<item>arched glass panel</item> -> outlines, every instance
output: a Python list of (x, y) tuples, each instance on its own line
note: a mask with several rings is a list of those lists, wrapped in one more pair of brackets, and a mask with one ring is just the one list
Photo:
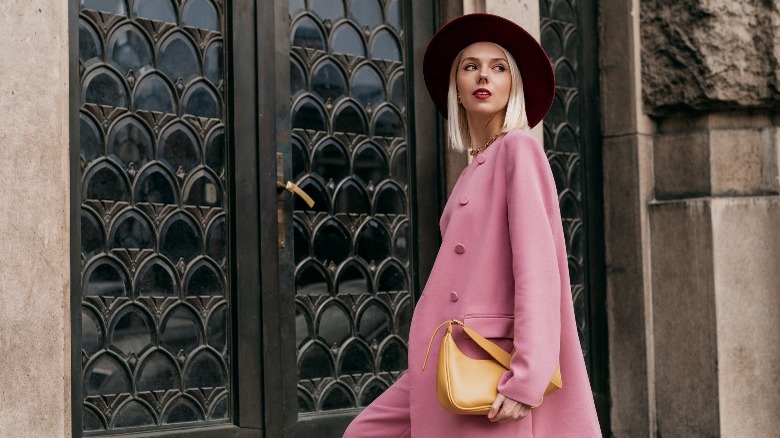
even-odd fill
[(401, 9), (402, 5), (402, 2), (398, 0), (390, 0), (387, 4), (387, 23), (397, 32), (401, 31), (401, 21), (402, 13)]
[(158, 67), (174, 84), (181, 79), (185, 84), (194, 78), (200, 76), (199, 57), (199, 53), (193, 42), (182, 32), (175, 32), (162, 43), (159, 52)]
[(100, 317), (88, 308), (82, 307), (81, 315), (82, 327), (82, 348), (85, 354), (89, 356), (93, 354), (103, 347), (105, 333), (100, 323)]
[(401, 61), (401, 50), (398, 41), (395, 36), (385, 29), (382, 29), (376, 33), (371, 43), (371, 57), (375, 59), (380, 59), (394, 61)]
[(164, 79), (156, 74), (152, 74), (144, 77), (137, 85), (134, 92), (135, 107), (140, 110), (155, 111), (165, 113), (175, 113), (175, 106), (176, 96), (174, 91)]
[(153, 258), (142, 266), (138, 271), (135, 284), (135, 293), (139, 296), (148, 296), (157, 297), (176, 296), (178, 293), (177, 278), (174, 267), (169, 265), (161, 258)]
[(177, 187), (172, 176), (159, 166), (148, 167), (141, 175), (137, 177), (134, 186), (134, 198), (135, 202), (140, 203), (173, 204), (177, 203), (178, 193)]
[(331, 140), (323, 143), (317, 147), (313, 154), (313, 159), (312, 172), (321, 176), (324, 181), (332, 180), (338, 182), (347, 176), (349, 169), (349, 161), (345, 149), (337, 142)]
[(98, 68), (93, 70), (83, 79), (82, 94), (82, 103), (90, 103), (113, 107), (128, 108), (127, 104), (128, 94), (122, 78), (112, 71), (106, 68)]
[(345, 16), (343, 0), (309, 0), (309, 10), (315, 14), (321, 21), (329, 20), (335, 22)]
[(335, 263), (339, 263), (345, 260), (350, 254), (350, 242), (351, 240), (347, 231), (338, 221), (332, 220), (328, 220), (324, 225), (317, 229), (313, 241), (314, 256), (318, 259), (323, 262), (333, 261)]
[(182, 122), (178, 122), (168, 127), (160, 136), (160, 143), (158, 149), (158, 156), (161, 161), (169, 166), (170, 170), (178, 174), (182, 171), (188, 173), (193, 169), (201, 164), (201, 156), (198, 138), (191, 128)]
[(293, 120), (292, 127), (295, 128), (310, 129), (318, 131), (326, 131), (326, 115), (323, 108), (311, 98), (304, 98), (297, 103), (293, 109)]
[(176, 23), (176, 12), (171, 0), (135, 0), (133, 7), (134, 13), (136, 17), (143, 18), (171, 23)]
[(326, 48), (325, 37), (321, 29), (312, 18), (308, 16), (304, 16), (294, 24), (291, 34), (291, 39), (294, 46), (319, 50), (325, 50)]
[(367, 64), (360, 67), (356, 72), (352, 80), (352, 95), (361, 105), (365, 106), (370, 105), (375, 106), (387, 100), (385, 93), (385, 89), (380, 74), (370, 65)]
[(94, 28), (82, 19), (79, 19), (79, 57), (85, 65), (89, 65), (94, 60), (98, 60), (102, 59), (103, 53), (103, 47), (99, 36)]
[(387, 137), (393, 137), (404, 138), (404, 125), (401, 117), (395, 110), (388, 106), (382, 108), (377, 115), (374, 122), (374, 133), (376, 136)]
[(86, 366), (83, 383), (84, 389), (84, 393), (88, 395), (105, 395), (129, 393), (131, 389), (130, 377), (125, 366), (113, 355), (105, 353)]
[(372, 29), (383, 22), (382, 6), (378, 0), (362, 0), (358, 1), (352, 1), (350, 9), (350, 18), (362, 27), (366, 27)]
[(186, 91), (182, 99), (183, 113), (208, 118), (217, 118), (221, 117), (221, 104), (215, 93), (207, 86), (203, 83), (196, 83), (190, 89)]
[(188, 262), (201, 253), (201, 244), (200, 229), (190, 218), (183, 214), (177, 214), (167, 221), (161, 228), (161, 236), (160, 251), (171, 261), (177, 262), (182, 258), (184, 262)]
[(172, 354), (177, 355), (181, 352), (189, 353), (201, 344), (202, 339), (199, 316), (186, 306), (180, 305), (164, 316), (160, 327), (162, 346)]
[(103, 144), (103, 136), (101, 130), (95, 123), (92, 118), (83, 113), (80, 113), (80, 129), (81, 155), (82, 160), (86, 163), (93, 161), (96, 158), (101, 155)]
[(112, 248), (137, 249), (153, 249), (155, 246), (154, 226), (150, 220), (141, 212), (137, 210), (130, 210), (118, 217), (114, 222), (109, 233), (109, 243)]
[(104, 201), (124, 201), (129, 200), (130, 190), (125, 179), (122, 171), (109, 161), (104, 160), (97, 162), (89, 168), (84, 178), (83, 189), (83, 195), (85, 199), (90, 199)]
[(321, 97), (323, 101), (330, 99), (334, 101), (345, 94), (347, 89), (347, 82), (343, 72), (331, 61), (325, 61), (315, 68), (312, 80), (312, 91)]
[(144, 123), (134, 117), (125, 117), (115, 124), (109, 131), (106, 146), (106, 152), (109, 157), (126, 166), (132, 163), (137, 168), (139, 168), (153, 158), (153, 148), (154, 144), (151, 133)]
[(333, 32), (331, 49), (335, 53), (339, 53), (364, 57), (366, 56), (366, 50), (364, 41), (357, 29), (351, 25), (345, 23), (340, 26)]
[(374, 183), (382, 181), (388, 178), (389, 174), (389, 167), (386, 159), (378, 146), (372, 143), (366, 143), (360, 147), (354, 155), (353, 172), (364, 184)]
[(290, 80), (291, 96), (294, 97), (301, 93), (306, 91), (308, 86), (305, 70), (301, 63), (294, 57), (290, 57)]
[(221, 42), (215, 41), (209, 45), (205, 52), (204, 59), (204, 76), (216, 86), (219, 86), (223, 78), (223, 47)]
[(111, 336), (110, 340), (113, 347), (117, 349), (127, 357), (131, 354), (135, 354), (136, 357), (140, 356), (142, 352), (151, 346), (152, 342), (152, 333), (153, 323), (147, 320), (146, 316), (136, 310), (131, 310), (116, 319), (114, 324), (110, 330)]
[(226, 157), (224, 129), (220, 128), (213, 131), (208, 137), (206, 141), (205, 154), (205, 164), (211, 168), (215, 173), (220, 175), (223, 174)]
[(151, 43), (143, 33), (135, 26), (128, 24), (118, 29), (109, 37), (107, 55), (107, 61), (118, 68), (120, 72), (126, 75), (132, 70), (136, 77), (151, 67), (153, 57), (152, 54)]
[(218, 13), (211, 1), (207, 0), (189, 0), (184, 6), (182, 13), (182, 26), (189, 26), (201, 29), (216, 31), (220, 30)]
[(122, 429), (132, 427), (149, 426), (155, 424), (154, 418), (149, 409), (140, 402), (133, 400), (122, 407), (116, 414), (112, 427), (118, 429)]
[(362, 110), (352, 103), (348, 103), (341, 106), (336, 112), (333, 129), (337, 132), (342, 132), (358, 134), (367, 134), (368, 130), (366, 124), (366, 120)]

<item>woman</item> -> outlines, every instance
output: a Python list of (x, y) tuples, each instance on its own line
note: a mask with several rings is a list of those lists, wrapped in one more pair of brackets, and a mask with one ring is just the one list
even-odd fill
[[(529, 34), (511, 21), (488, 14), (471, 14), (453, 20), (437, 32), (426, 50), (423, 73), (432, 99), (448, 121), (449, 143), (456, 151), (468, 149), (474, 160), (462, 171), (439, 221), (443, 242), (414, 314), (409, 339), (409, 367), (406, 373), (352, 422), (344, 437), (601, 437), (574, 319), (566, 253), (556, 188), (544, 150), (527, 129), (539, 123), (550, 107), (554, 94), (554, 79), (550, 63), (543, 49)], [(435, 392), (436, 366), (422, 367), (429, 338), (439, 324), (453, 317), (508, 350), (515, 349), (510, 368), (498, 383), (498, 395), (487, 416), (455, 415), (442, 409)], [(489, 357), (459, 332), (453, 332), (460, 349), (471, 357)], [(548, 383), (559, 365), (564, 387), (543, 398)], [(438, 359), (438, 348), (432, 348), (427, 360), (434, 365)], [(437, 335), (433, 345), (441, 343), (441, 334)]]

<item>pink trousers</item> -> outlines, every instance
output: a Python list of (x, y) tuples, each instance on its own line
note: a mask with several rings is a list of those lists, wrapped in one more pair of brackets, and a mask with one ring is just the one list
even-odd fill
[(345, 438), (406, 438), (411, 437), (411, 430), (409, 400), (409, 379), (408, 374), (404, 374), (389, 388), (360, 413), (349, 425), (343, 436)]

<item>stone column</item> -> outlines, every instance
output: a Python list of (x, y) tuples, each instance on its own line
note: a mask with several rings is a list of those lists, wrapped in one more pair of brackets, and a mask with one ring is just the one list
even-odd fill
[(657, 424), (659, 436), (683, 436), (774, 437), (780, 417), (780, 202), (778, 117), (774, 114), (780, 100), (777, 79), (780, 12), (772, 2), (753, 0), (737, 2), (722, 0), (651, 0), (642, 3), (642, 71), (644, 108), (660, 122), (654, 144), (655, 199), (650, 206), (652, 245), (653, 322)]
[(599, 49), (603, 159), (608, 330), (609, 334), (610, 429), (614, 437), (655, 437), (655, 409), (653, 339), (650, 226), (648, 208), (653, 192), (653, 136), (656, 126), (644, 113), (641, 102), (639, 0), (600, 0), (599, 17), (600, 24)]
[(68, 1), (31, 0), (0, 2), (0, 79), (0, 204), (3, 210), (0, 220), (0, 353), (3, 365), (0, 374), (0, 437), (62, 437), (71, 435), (70, 322), (70, 243), (69, 94)]

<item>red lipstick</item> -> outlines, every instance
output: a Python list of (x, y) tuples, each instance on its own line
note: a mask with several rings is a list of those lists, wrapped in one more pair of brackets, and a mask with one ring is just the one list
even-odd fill
[(473, 96), (474, 96), (479, 99), (486, 99), (492, 96), (492, 94), (488, 89), (484, 88), (478, 88), (473, 92)]

